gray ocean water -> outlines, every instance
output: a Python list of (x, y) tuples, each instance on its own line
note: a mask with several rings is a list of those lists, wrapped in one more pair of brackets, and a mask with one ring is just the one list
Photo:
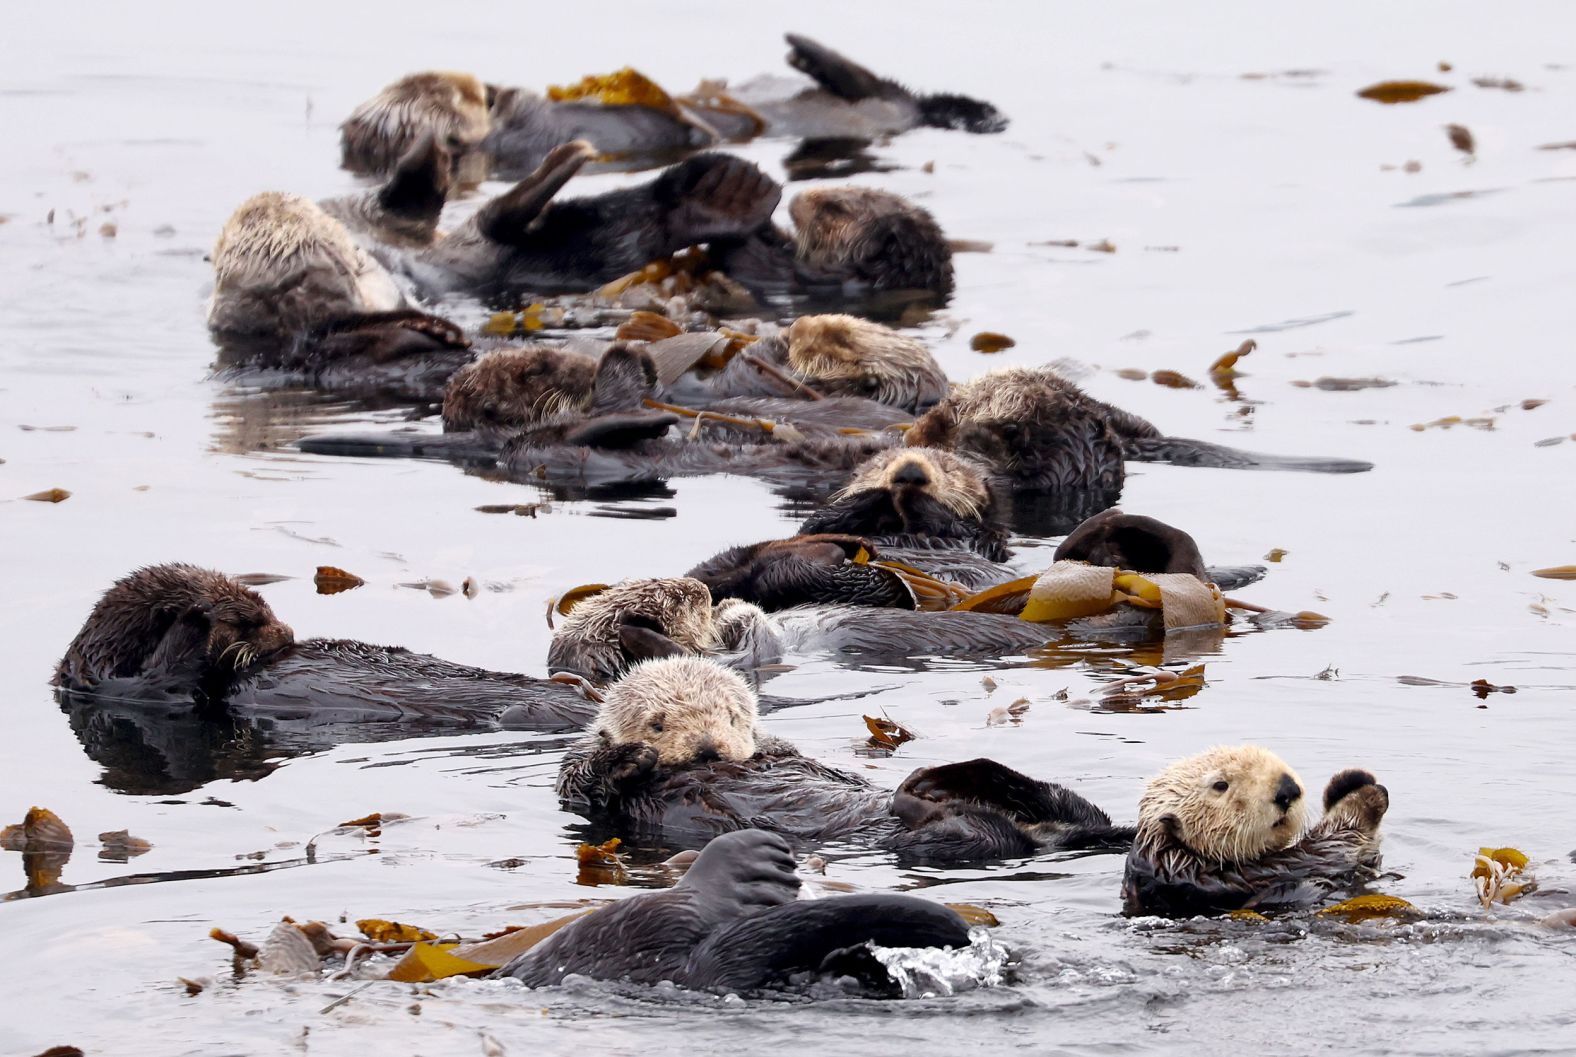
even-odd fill
[[(1576, 139), (1576, 13), (1563, 3), (1251, 5), (640, 4), (430, 6), (399, 0), (381, 5), (15, 5), (0, 43), (0, 519), (6, 600), (0, 615), (0, 822), (41, 804), (61, 815), (79, 839), (61, 880), (77, 890), (0, 905), (0, 1052), (35, 1053), (57, 1043), (122, 1054), (433, 1053), (602, 1051), (898, 1053), (1569, 1052), (1576, 1044), (1576, 938), (1532, 923), (1575, 902), (1576, 585), (1530, 572), (1576, 561), (1576, 150), (1539, 148)], [(261, 589), (296, 632), (399, 644), (470, 664), (541, 673), (547, 598), (578, 583), (681, 572), (724, 546), (790, 533), (796, 521), (762, 485), (732, 477), (674, 482), (672, 495), (612, 502), (555, 502), (532, 518), (483, 514), (478, 505), (539, 502), (536, 491), (433, 464), (305, 458), (288, 442), (321, 426), (398, 420), (322, 399), (234, 390), (209, 380), (205, 254), (234, 205), (265, 188), (322, 197), (355, 186), (337, 167), (337, 124), (354, 104), (406, 71), (448, 67), (534, 88), (631, 63), (670, 88), (779, 70), (787, 30), (810, 34), (914, 85), (989, 98), (1014, 119), (999, 137), (920, 130), (874, 149), (895, 171), (856, 178), (920, 200), (952, 236), (992, 245), (957, 258), (958, 294), (921, 332), (956, 380), (996, 366), (1061, 361), (1091, 391), (1180, 434), (1263, 451), (1371, 459), (1373, 473), (1336, 477), (1132, 465), (1122, 506), (1184, 526), (1217, 564), (1284, 556), (1244, 599), (1330, 616), (1327, 627), (1234, 635), (1204, 660), (1207, 685), (1194, 697), (1121, 711), (1100, 704), (1118, 652), (1002, 670), (939, 660), (912, 672), (809, 662), (773, 681), (773, 693), (807, 697), (874, 692), (781, 712), (767, 726), (820, 758), (893, 786), (915, 766), (982, 755), (1076, 788), (1128, 819), (1146, 778), (1169, 761), (1219, 742), (1260, 741), (1315, 783), (1347, 764), (1372, 768), (1391, 790), (1382, 890), (1425, 909), (1425, 922), (1344, 927), (1313, 921), (1134, 924), (1118, 916), (1120, 857), (1049, 858), (977, 869), (906, 869), (879, 853), (834, 854), (829, 876), (861, 887), (917, 889), (991, 907), (1015, 965), (1007, 984), (954, 997), (889, 1003), (768, 1003), (596, 985), (533, 994), (466, 980), (416, 990), (381, 984), (322, 1014), (346, 985), (232, 981), (213, 924), (260, 937), (277, 918), (388, 917), (470, 935), (551, 915), (530, 904), (619, 895), (575, 884), (579, 819), (558, 810), (551, 791), (561, 742), (494, 733), (361, 745), (154, 781), (145, 759), (89, 758), (47, 687), (51, 667), (103, 588), (136, 565), (172, 559), (293, 578)], [(1467, 876), (1479, 846), (1515, 845), (1530, 855), (1540, 891), (1485, 914)], [(864, 713), (889, 715), (921, 735), (888, 759), (859, 755)], [(1412, 105), (1382, 107), (1353, 93), (1388, 78), (1429, 78), (1453, 90)], [(414, 816), (375, 839), (312, 836), (375, 810)], [(127, 863), (99, 860), (93, 835), (125, 828), (155, 847)], [(1252, 336), (1235, 397), (1208, 385), (1208, 364)], [(368, 585), (334, 597), (314, 594), (310, 573), (322, 563), (356, 571)], [(791, 144), (761, 140), (739, 151), (777, 175)], [(441, 598), (399, 584), (469, 577), (483, 590)], [(1116, 372), (1176, 369), (1204, 386), (1176, 390)], [(1009, 333), (1017, 346), (987, 358), (967, 344), (980, 329)], [(1379, 377), (1395, 385), (1344, 392), (1301, 383)], [(992, 710), (1024, 697), (1031, 705), (1018, 724), (987, 724)], [(0, 891), (23, 887), (20, 856), (2, 853)], [(1470, 128), (1476, 156), (1452, 148), (1445, 124)], [(56, 486), (73, 494), (60, 505), (14, 499)], [(1480, 678), (1518, 690), (1479, 699), (1465, 685)], [(601, 174), (575, 182), (595, 191), (633, 178)], [(213, 978), (192, 998), (176, 978)], [(1452, 416), (1484, 422), (1414, 429)]]

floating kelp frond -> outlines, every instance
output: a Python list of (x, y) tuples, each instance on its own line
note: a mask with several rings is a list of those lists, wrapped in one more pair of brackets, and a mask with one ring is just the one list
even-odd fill
[(657, 84), (631, 67), (625, 67), (611, 74), (586, 76), (578, 83), (567, 86), (548, 86), (547, 95), (553, 102), (590, 101), (609, 106), (643, 106), (678, 115), (678, 109), (672, 97)]

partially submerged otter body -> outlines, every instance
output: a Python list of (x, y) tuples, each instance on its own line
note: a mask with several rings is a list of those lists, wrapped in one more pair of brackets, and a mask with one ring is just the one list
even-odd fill
[(428, 730), (507, 726), (520, 729), (569, 730), (580, 726), (593, 709), (573, 684), (461, 665), (398, 648), (340, 640), (296, 640), (256, 592), (219, 573), (186, 565), (164, 565), (141, 569), (118, 581), (100, 600), (58, 666), (53, 683), (66, 693), (170, 705), (197, 704), (237, 722), (265, 724), (299, 738), (353, 740), (413, 734)]
[(1140, 803), (1139, 826), (1123, 880), (1124, 913), (1175, 917), (1302, 905), (1319, 901), (1335, 890), (1353, 887), (1376, 877), (1380, 858), (1378, 827), (1389, 805), (1388, 791), (1367, 771), (1347, 770), (1334, 775), (1324, 790), (1322, 817), (1304, 833), (1307, 810), (1301, 781), (1277, 756), (1254, 746), (1218, 748), (1172, 765), (1151, 781)]
[(555, 985), (571, 974), (643, 984), (672, 983), (683, 987), (738, 993), (802, 985), (817, 977), (852, 978), (864, 993), (894, 994), (896, 985), (866, 947), (961, 948), (969, 944), (968, 928), (953, 910), (909, 895), (866, 894), (800, 901), (789, 845), (778, 835), (755, 830), (720, 835), (705, 845), (683, 878), (670, 890), (636, 895), (574, 921), (497, 972), (533, 987)]
[(758, 731), (754, 694), (739, 676), (705, 659), (681, 657), (638, 664), (612, 685), (585, 742), (565, 755), (556, 789), (565, 805), (623, 833), (686, 842), (737, 829), (766, 828), (805, 843), (847, 840), (892, 849), (911, 859), (961, 861), (1008, 857), (1061, 848), (1127, 847), (1133, 831), (1113, 826), (1100, 809), (1061, 786), (1034, 780), (986, 759), (915, 771), (893, 794), (862, 778), (803, 757), (788, 743)]

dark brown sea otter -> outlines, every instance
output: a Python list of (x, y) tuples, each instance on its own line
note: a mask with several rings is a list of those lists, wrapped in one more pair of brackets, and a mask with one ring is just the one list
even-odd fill
[(963, 597), (962, 588), (939, 580), (918, 568), (883, 560), (886, 552), (865, 538), (843, 534), (804, 534), (791, 538), (728, 548), (684, 574), (707, 585), (714, 603), (736, 598), (770, 612), (801, 606), (833, 604), (904, 609), (942, 609)]
[(520, 729), (565, 730), (579, 727), (593, 710), (575, 685), (465, 666), (399, 648), (341, 640), (313, 639), (298, 641), (257, 593), (220, 573), (181, 563), (142, 568), (117, 581), (101, 598), (57, 666), (53, 681), (62, 691), (152, 702), (197, 702), (247, 720), (268, 719), (279, 729), (331, 727), (351, 741), (445, 729), (506, 726)]
[(679, 883), (670, 890), (638, 894), (576, 920), (498, 971), (533, 987), (556, 985), (569, 975), (642, 984), (664, 984), (736, 994), (790, 988), (799, 991), (821, 979), (835, 978), (844, 992), (854, 984), (861, 995), (896, 996), (897, 986), (866, 946), (961, 949), (969, 944), (969, 929), (955, 912), (937, 903), (904, 894), (860, 894), (810, 900), (797, 900), (799, 883), (788, 843), (779, 835), (758, 829), (721, 834), (707, 843)]
[(556, 786), (562, 803), (627, 838), (659, 838), (665, 843), (703, 842), (717, 833), (746, 828), (766, 828), (805, 844), (844, 840), (891, 849), (910, 859), (953, 862), (1021, 856), (1049, 850), (1129, 847), (1134, 830), (1113, 825), (1102, 810), (1060, 785), (1037, 781), (987, 759), (917, 770), (894, 793), (800, 755), (790, 744), (760, 732), (755, 694), (737, 673), (705, 659), (685, 657), (641, 663), (610, 687), (583, 745), (566, 753)]

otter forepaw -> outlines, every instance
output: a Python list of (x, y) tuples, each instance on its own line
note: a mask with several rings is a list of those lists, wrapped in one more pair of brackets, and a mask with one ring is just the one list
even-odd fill
[(1324, 808), (1327, 812), (1344, 797), (1362, 787), (1377, 785), (1377, 779), (1370, 771), (1353, 768), (1339, 772), (1331, 778), (1324, 791)]
[(701, 155), (670, 170), (671, 185), (666, 189), (675, 200), (667, 225), (678, 242), (688, 243), (748, 235), (768, 222), (781, 197), (781, 186), (753, 163), (727, 155)]
[(607, 775), (609, 782), (616, 784), (624, 784), (645, 776), (655, 768), (658, 760), (658, 753), (653, 747), (643, 742), (633, 742), (622, 745), (611, 751)]
[(1371, 773), (1359, 770), (1348, 770), (1337, 774), (1326, 788), (1326, 817), (1335, 817), (1344, 825), (1369, 833), (1377, 829), (1389, 806), (1389, 794), (1385, 786), (1379, 784)]

